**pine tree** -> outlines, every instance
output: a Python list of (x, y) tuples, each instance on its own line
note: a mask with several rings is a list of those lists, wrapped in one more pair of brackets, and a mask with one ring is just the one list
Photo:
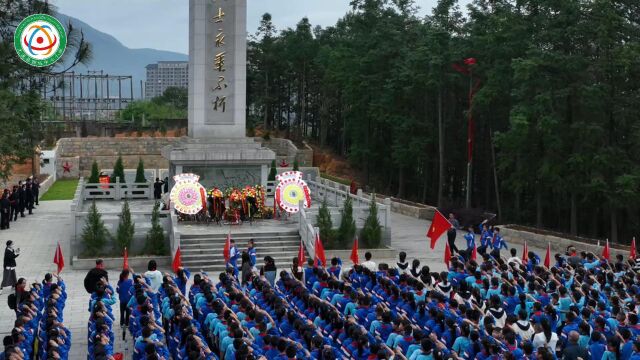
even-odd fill
[(112, 183), (116, 183), (118, 181), (115, 179), (119, 178), (121, 183), (125, 183), (124, 168), (123, 161), (121, 156), (119, 156), (114, 165), (113, 173), (112, 174), (110, 178), (110, 182)]
[(133, 240), (135, 229), (135, 225), (131, 218), (131, 214), (129, 205), (127, 200), (125, 199), (122, 209), (119, 223), (116, 234), (116, 245), (119, 251), (123, 251), (125, 247), (126, 248), (130, 248)]
[(276, 179), (277, 173), (276, 162), (274, 159), (271, 164), (271, 167), (270, 172), (268, 177), (268, 181), (275, 181)]
[(347, 197), (343, 205), (343, 209), (341, 211), (342, 216), (340, 226), (337, 232), (337, 242), (341, 247), (346, 248), (348, 244), (350, 244), (354, 237), (356, 232), (356, 225), (355, 221), (353, 217), (353, 203), (351, 197)]
[(93, 201), (86, 219), (85, 228), (84, 226), (82, 237), (86, 250), (87, 254), (91, 256), (99, 254), (108, 240), (109, 234), (101, 218), (101, 215), (98, 211), (95, 201)]
[(135, 183), (146, 183), (147, 181), (146, 177), (145, 176), (144, 163), (142, 159), (140, 159), (137, 168), (135, 180)]
[(88, 180), (88, 183), (92, 184), (96, 184), (99, 183), (99, 170), (98, 165), (96, 161), (93, 161), (92, 167), (91, 170), (91, 174)]
[(335, 230), (333, 229), (333, 225), (330, 212), (328, 208), (327, 202), (325, 197), (322, 203), (316, 218), (316, 222), (320, 232), (320, 236), (326, 248), (333, 248), (335, 239)]
[(376, 248), (380, 247), (382, 235), (382, 231), (377, 215), (378, 211), (374, 193), (372, 194), (368, 217), (366, 218), (364, 226), (360, 234), (360, 238), (364, 245), (368, 248)]
[(146, 253), (150, 255), (165, 255), (165, 238), (164, 230), (160, 223), (160, 203), (156, 202), (153, 209), (151, 220), (151, 227), (147, 235), (146, 240), (145, 249), (146, 247)]

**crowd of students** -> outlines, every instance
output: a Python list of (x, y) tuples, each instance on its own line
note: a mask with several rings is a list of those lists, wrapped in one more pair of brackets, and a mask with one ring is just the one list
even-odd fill
[[(368, 253), (365, 261), (344, 272), (340, 259), (332, 259), (327, 268), (313, 259), (302, 269), (295, 258), (291, 271), (281, 271), (276, 282), (254, 270), (241, 276), (232, 266), (213, 280), (205, 273), (195, 274), (191, 288), (186, 288), (191, 274), (181, 267), (174, 276), (160, 273), (153, 262), (144, 274), (122, 273), (118, 286), (121, 310), (120, 324), (128, 329), (135, 341), (134, 359), (323, 359), (398, 359), (421, 360), (463, 359), (552, 360), (640, 360), (640, 324), (638, 314), (640, 303), (640, 270), (635, 261), (619, 255), (610, 260), (569, 246), (565, 254), (557, 254), (551, 268), (543, 266), (538, 255), (529, 251), (523, 259), (516, 249), (510, 249), (510, 257), (495, 257), (486, 251), (475, 261), (464, 250), (452, 258), (447, 272), (435, 273), (415, 260), (410, 265), (402, 252), (396, 264), (376, 264)], [(104, 283), (104, 290), (93, 295), (90, 308), (97, 335), (93, 339), (110, 345), (113, 341), (111, 306), (117, 302), (109, 285)], [(111, 353), (104, 356), (93, 347), (91, 359), (110, 359)], [(101, 322), (93, 318), (108, 318)]]
[[(58, 275), (46, 274), (42, 283), (35, 283), (28, 287), (25, 278), (19, 279), (16, 288), (16, 292), (10, 297), (10, 301), (15, 301), (15, 307), (16, 319), (11, 333), (3, 338), (4, 351), (0, 355), (0, 359), (13, 360), (46, 359), (68, 359), (71, 343), (71, 332), (65, 326), (63, 322), (63, 313), (67, 297), (65, 283)], [(53, 281), (54, 277), (58, 280)]]

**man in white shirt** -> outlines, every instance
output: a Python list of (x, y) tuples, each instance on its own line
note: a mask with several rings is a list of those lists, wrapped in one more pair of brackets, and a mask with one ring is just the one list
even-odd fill
[(518, 265), (522, 265), (522, 262), (520, 258), (518, 257), (517, 256), (517, 251), (515, 248), (511, 248), (510, 251), (511, 256), (507, 261), (508, 264), (513, 263), (517, 263)]
[(144, 273), (144, 277), (149, 280), (150, 288), (156, 293), (162, 284), (162, 273), (157, 270), (157, 264), (155, 260), (150, 260), (148, 264), (148, 271)]
[(364, 267), (370, 270), (375, 272), (377, 269), (376, 264), (375, 262), (371, 260), (372, 256), (373, 255), (369, 252), (366, 252), (365, 255), (365, 259), (366, 261), (361, 264)]

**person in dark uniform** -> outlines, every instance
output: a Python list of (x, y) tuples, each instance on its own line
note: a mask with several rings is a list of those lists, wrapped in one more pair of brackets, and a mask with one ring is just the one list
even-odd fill
[(9, 190), (5, 189), (2, 196), (0, 200), (0, 230), (9, 229), (9, 220), (11, 213), (11, 205), (9, 199)]
[(108, 284), (108, 273), (104, 267), (104, 263), (102, 259), (97, 259), (95, 268), (91, 269), (87, 274), (84, 280), (84, 287), (88, 294), (94, 293), (99, 285), (104, 282)]
[(160, 181), (159, 177), (155, 179), (154, 188), (154, 199), (161, 199), (162, 194), (162, 190), (164, 182)]
[(168, 193), (169, 191), (169, 178), (167, 177), (165, 177), (163, 184), (164, 182), (164, 193)]
[(34, 200), (33, 196), (32, 185), (30, 181), (27, 181), (26, 185), (25, 186), (25, 198), (26, 208), (28, 211), (29, 215), (33, 214), (32, 209), (33, 211)]
[(33, 182), (32, 183), (32, 189), (34, 200), (36, 206), (39, 206), (39, 190), (40, 186), (39, 182), (37, 178), (34, 178)]
[(16, 266), (16, 259), (19, 255), (21, 249), (13, 249), (13, 240), (8, 240), (6, 243), (6, 247), (4, 255), (3, 268), (3, 277), (2, 282), (0, 285), (0, 295), (4, 287), (14, 287), (17, 283), (17, 278), (15, 270)]
[(14, 221), (18, 220), (17, 219), (18, 214), (19, 210), (19, 204), (18, 187), (14, 184), (11, 194), (9, 198), (11, 205), (11, 209), (10, 218)]
[(24, 210), (26, 206), (26, 196), (25, 185), (23, 185), (21, 180), (18, 184), (18, 189), (19, 209), (20, 215), (21, 217), (25, 217), (24, 212)]

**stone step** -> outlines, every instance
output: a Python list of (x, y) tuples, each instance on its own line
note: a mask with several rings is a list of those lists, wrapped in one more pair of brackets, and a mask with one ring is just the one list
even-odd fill
[[(297, 235), (288, 235), (265, 238), (253, 238), (257, 247), (260, 244), (267, 244), (278, 241), (283, 242), (299, 242), (301, 236)], [(225, 244), (226, 238), (186, 238), (181, 237), (181, 244), (187, 244), (191, 245), (200, 244)], [(246, 239), (238, 239), (232, 238), (235, 242), (237, 246), (241, 245), (243, 246), (247, 244), (250, 238)]]
[[(299, 245), (297, 244), (270, 244), (256, 248), (256, 252), (258, 256), (264, 255), (268, 255), (274, 252), (285, 252), (296, 251), (299, 249)], [(183, 255), (192, 254), (206, 254), (211, 255), (220, 254), (224, 248), (224, 246), (215, 246), (191, 247), (181, 246), (181, 252)], [(245, 249), (238, 249), (241, 251), (245, 251)]]
[[(223, 258), (223, 249), (219, 249), (216, 251), (205, 251), (199, 252), (189, 251), (189, 252), (181, 250), (182, 259), (193, 259), (208, 258), (212, 259)], [(268, 250), (257, 251), (255, 256), (259, 259), (263, 259), (265, 256), (278, 257), (284, 254), (295, 253), (297, 254), (298, 248), (292, 247), (284, 250), (277, 248), (272, 249)]]
[[(203, 258), (201, 259), (191, 259), (183, 258), (182, 260), (183, 266), (188, 268), (192, 271), (197, 271), (201, 268), (204, 268), (210, 266), (221, 266), (224, 268), (225, 261), (222, 257), (218, 259)], [(276, 264), (281, 263), (291, 264), (293, 258), (297, 256), (297, 252), (289, 256), (283, 255), (274, 258)], [(264, 264), (262, 261), (258, 261), (257, 266), (259, 267)], [(241, 264), (238, 259), (238, 268)]]
[[(260, 239), (269, 239), (286, 236), (299, 236), (299, 233), (296, 229), (291, 231), (266, 232), (250, 233), (231, 233), (231, 238), (238, 242), (239, 240), (243, 240), (248, 241), (249, 239), (253, 239), (257, 241)], [(203, 233), (199, 234), (181, 234), (181, 240), (213, 239), (219, 239), (226, 240), (228, 234), (222, 234)]]

